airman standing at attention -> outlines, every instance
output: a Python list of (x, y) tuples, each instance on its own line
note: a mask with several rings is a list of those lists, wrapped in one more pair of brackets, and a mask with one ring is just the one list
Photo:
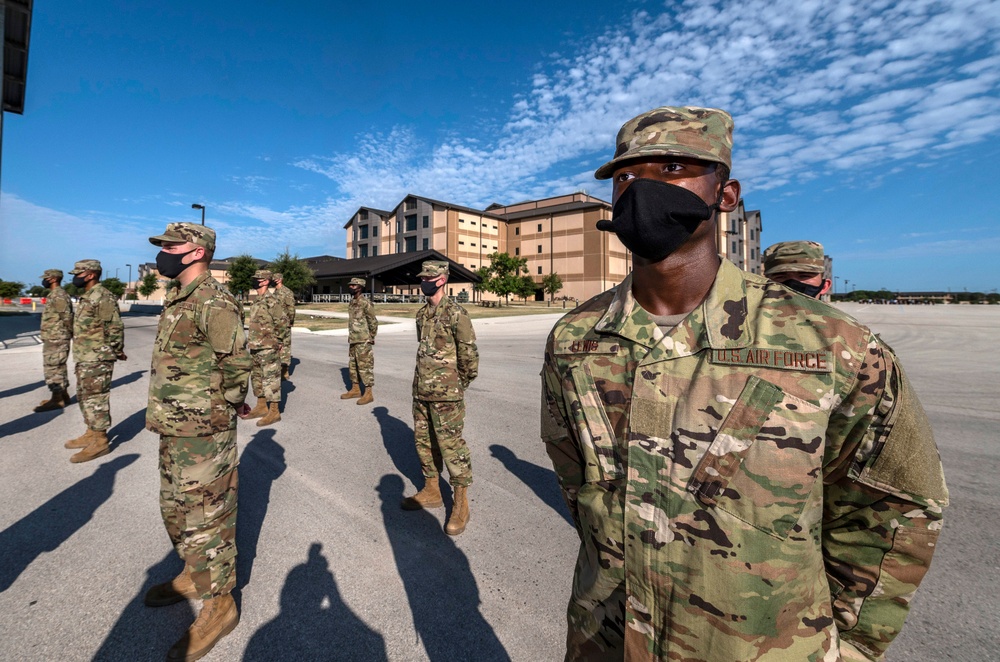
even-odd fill
[(465, 530), (470, 515), (466, 489), (472, 484), (471, 457), (463, 433), (465, 411), (464, 394), (469, 385), (478, 375), (479, 358), (475, 334), (469, 314), (445, 295), (444, 286), (448, 279), (449, 265), (447, 261), (425, 261), (418, 275), (421, 279), (421, 288), (427, 302), (416, 314), (418, 347), (413, 385), (413, 409), (415, 445), (425, 479), (424, 487), (414, 496), (405, 498), (401, 505), (406, 510), (441, 507), (443, 503), (439, 483), (439, 475), (443, 464), (447, 467), (454, 494), (454, 506), (444, 530), (450, 535), (458, 535)]
[(65, 443), (65, 448), (82, 449), (70, 458), (71, 462), (78, 463), (95, 459), (110, 452), (107, 430), (111, 427), (110, 404), (110, 391), (114, 361), (127, 359), (124, 350), (124, 328), (120, 315), (117, 301), (113, 294), (100, 284), (102, 269), (99, 260), (81, 260), (69, 273), (74, 275), (73, 284), (86, 292), (80, 296), (74, 318), (73, 351), (77, 381), (77, 399), (88, 430), (82, 435)]
[(67, 362), (69, 354), (73, 330), (73, 308), (71, 298), (61, 286), (63, 271), (56, 269), (50, 269), (45, 271), (42, 277), (42, 286), (49, 288), (44, 309), (41, 318), (40, 336), (43, 343), (43, 357), (44, 379), (51, 393), (50, 398), (34, 408), (35, 413), (59, 409), (69, 404)]
[(239, 613), (231, 592), (236, 583), (236, 532), (238, 492), (236, 416), (250, 411), (245, 401), (250, 362), (238, 307), (231, 293), (210, 275), (209, 267), (217, 243), (214, 229), (191, 223), (170, 223), (163, 234), (148, 238), (151, 244), (162, 248), (155, 261), (160, 275), (178, 281), (167, 293), (153, 349), (146, 427), (159, 435), (160, 511), (172, 544), (186, 565), (178, 578), (151, 588), (143, 599), (148, 607), (162, 607), (189, 599), (203, 599), (202, 609), (186, 633), (168, 652), (167, 662), (191, 661), (201, 658), (239, 623)]
[[(378, 322), (375, 315), (373, 303), (362, 294), (366, 283), (364, 278), (352, 278), (348, 285), (353, 297), (349, 305), (349, 366), (352, 388), (347, 392), (341, 395), (341, 399), (360, 398), (356, 404), (361, 405), (370, 404), (373, 400), (374, 372), (374, 362), (373, 347), (378, 328)], [(366, 388), (363, 397), (360, 388), (361, 384)]]
[(273, 294), (283, 306), (287, 320), (287, 330), (282, 340), (282, 347), (280, 359), (281, 365), (281, 378), (285, 380), (289, 379), (289, 371), (291, 359), (291, 349), (292, 329), (294, 325), (296, 310), (296, 302), (294, 293), (287, 287), (283, 286), (283, 273), (273, 273), (273, 280), (275, 287)]
[(836, 309), (736, 267), (717, 254), (717, 211), (732, 212), (740, 201), (740, 183), (730, 178), (733, 120), (727, 112), (711, 108), (660, 107), (628, 121), (619, 131), (614, 157), (595, 172), (598, 179), (613, 179), (613, 218), (596, 226), (615, 233), (633, 255), (633, 271), (616, 287), (591, 299), (559, 321), (549, 335), (544, 357), (541, 434), (581, 540), (568, 611), (567, 660), (680, 660), (694, 661), (879, 660), (900, 629), (934, 551), (948, 498), (940, 460), (926, 415), (892, 350), (868, 329)]
[(804, 295), (818, 299), (830, 290), (831, 282), (825, 275), (826, 268), (823, 245), (812, 241), (788, 241), (774, 244), (766, 249), (762, 256), (764, 275), (768, 278)]
[(268, 290), (273, 274), (266, 270), (258, 270), (254, 275), (254, 287), (258, 296), (254, 299), (249, 312), (249, 336), (248, 345), (252, 361), (251, 380), (254, 392), (258, 399), (257, 404), (245, 418), (260, 418), (257, 427), (270, 425), (281, 420), (279, 409), (281, 394), (281, 373), (280, 354), (287, 327), (287, 319), (284, 307)]

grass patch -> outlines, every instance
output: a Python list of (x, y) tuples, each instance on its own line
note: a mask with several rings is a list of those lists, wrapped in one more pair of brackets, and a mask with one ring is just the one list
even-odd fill
[[(552, 308), (542, 304), (528, 305), (512, 302), (511, 306), (504, 306), (500, 308), (485, 308), (476, 304), (461, 304), (473, 319), (502, 317), (560, 313), (567, 312), (575, 305), (568, 301), (566, 311), (563, 310), (561, 302), (553, 303)], [(417, 312), (423, 304), (390, 304), (375, 303), (376, 316), (405, 317), (414, 319)], [(299, 308), (344, 313), (348, 313), (348, 304), (340, 303), (302, 303)]]
[(296, 318), (294, 326), (305, 328), (311, 331), (320, 331), (347, 328), (348, 324), (348, 320), (344, 319), (317, 317), (298, 314)]

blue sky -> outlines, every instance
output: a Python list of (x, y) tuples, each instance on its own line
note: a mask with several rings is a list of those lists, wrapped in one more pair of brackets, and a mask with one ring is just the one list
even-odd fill
[(111, 276), (156, 256), (146, 239), (171, 221), (201, 219), (190, 203), (206, 204), (208, 224), (220, 231), (218, 257), (246, 252), (268, 260), (286, 247), (302, 256), (345, 253), (344, 223), (360, 205), (390, 209), (408, 192), (475, 207), (583, 190), (610, 201), (610, 187), (591, 174), (611, 154), (616, 130), (628, 118), (659, 105), (704, 105), (728, 109), (736, 122), (733, 176), (742, 180), (746, 207), (763, 211), (763, 244), (808, 237), (825, 243), (840, 280), (858, 288), (992, 290), (1000, 287), (1000, 209), (992, 197), (1000, 171), (1000, 1), (823, 2), (807, 0), (756, 0), (708, 2), (593, 2), (417, 3), (233, 2), (187, 3), (45, 0), (34, 3), (25, 114), (5, 114), (0, 211), (0, 278), (34, 284), (45, 268), (70, 268), (76, 259), (99, 258)]

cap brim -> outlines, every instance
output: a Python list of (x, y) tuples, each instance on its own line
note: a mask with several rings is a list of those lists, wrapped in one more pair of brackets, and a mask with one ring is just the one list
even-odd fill
[(782, 264), (769, 269), (764, 270), (765, 275), (768, 275), (788, 272), (821, 274), (825, 272), (824, 268), (813, 265), (795, 264)]
[(630, 161), (641, 160), (646, 157), (657, 156), (676, 156), (696, 159), (730, 166), (715, 154), (710, 152), (686, 147), (668, 148), (661, 145), (648, 145), (628, 152), (605, 163), (594, 172), (595, 179), (602, 180), (611, 178), (616, 170), (625, 163)]
[(162, 235), (149, 237), (149, 241), (152, 245), (156, 246), (160, 246), (164, 243), (186, 243), (187, 240), (176, 237), (168, 236), (170, 235)]

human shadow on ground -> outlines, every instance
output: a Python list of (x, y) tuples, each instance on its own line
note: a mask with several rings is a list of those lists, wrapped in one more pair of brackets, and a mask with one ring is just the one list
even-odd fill
[(22, 417), (0, 424), (0, 439), (4, 438), (8, 436), (25, 432), (45, 424), (64, 413), (65, 408), (43, 412), (36, 412), (30, 411)]
[(290, 361), (288, 371), (290, 376), (293, 376), (296, 371), (297, 367), (301, 362), (298, 358), (292, 357)]
[(328, 562), (322, 554), (322, 545), (317, 542), (310, 545), (307, 562), (294, 567), (289, 573), (280, 594), (280, 613), (272, 620), (260, 627), (250, 638), (243, 657), (244, 662), (268, 662), (272, 660), (383, 661), (388, 659), (384, 639), (380, 634), (368, 626), (343, 600)]
[(573, 522), (558, 485), (558, 480), (554, 471), (537, 465), (519, 458), (509, 449), (499, 444), (494, 444), (489, 447), (491, 455), (500, 461), (508, 471), (519, 479), (533, 491), (538, 498), (554, 510), (573, 527)]
[[(0, 391), (0, 399), (21, 394), (26, 393), (45, 386), (45, 380), (41, 380), (39, 381), (11, 388), (4, 391)], [(46, 400), (49, 394), (47, 390), (46, 394)]]
[(292, 381), (281, 379), (280, 391), (281, 397), (279, 405), (279, 410), (284, 411), (287, 403), (288, 395), (297, 389)]
[(274, 440), (275, 429), (263, 429), (256, 432), (242, 452), (239, 467), (238, 516), (236, 533), (237, 551), (237, 587), (233, 594), (239, 605), (242, 599), (242, 588), (249, 585), (261, 532), (270, 502), (270, 495), (273, 484), (287, 469), (284, 448)]
[(124, 375), (112, 381), (111, 386), (112, 389), (132, 383), (139, 380), (147, 371), (145, 370), (138, 370), (126, 375)]
[(144, 407), (113, 426), (108, 432), (109, 443), (111, 451), (114, 452), (122, 444), (130, 441), (145, 428), (146, 416), (147, 409)]
[(137, 460), (139, 455), (129, 454), (101, 464), (90, 476), (82, 479), (51, 498), (33, 511), (0, 533), (0, 592), (7, 590), (26, 568), (42, 553), (53, 551), (91, 520), (98, 508), (112, 496), (117, 473)]
[(345, 391), (349, 391), (352, 387), (353, 383), (351, 379), (350, 371), (349, 367), (342, 367), (341, 370), (341, 375), (343, 383), (344, 383)]
[(385, 528), (399, 573), (405, 589), (417, 633), (431, 662), (511, 660), (493, 629), (480, 612), (479, 590), (466, 556), (443, 530), (437, 518), (426, 510), (404, 511), (400, 508), (404, 482), (399, 475), (389, 474), (382, 477), (376, 489), (381, 499), (381, 510)]
[(419, 489), (423, 486), (424, 481), (420, 462), (414, 444), (414, 433), (409, 424), (389, 414), (388, 409), (384, 406), (376, 406), (371, 410), (380, 427), (383, 445), (398, 472)]
[[(166, 582), (179, 574), (184, 566), (183, 562), (171, 547), (162, 559), (147, 569), (145, 580), (134, 596), (125, 607), (93, 657), (93, 662), (131, 662), (135, 660), (162, 659), (170, 647), (179, 639), (194, 620), (195, 614), (190, 602), (184, 601), (167, 607), (151, 608), (144, 605), (144, 596), (154, 585)], [(169, 540), (165, 532), (161, 530), (161, 537), (169, 549)]]

